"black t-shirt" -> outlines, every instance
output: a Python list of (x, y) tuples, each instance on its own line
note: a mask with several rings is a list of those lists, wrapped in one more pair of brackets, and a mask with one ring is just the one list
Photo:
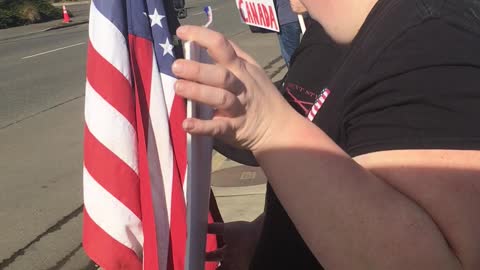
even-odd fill
[[(322, 92), (328, 81), (334, 73), (336, 63), (340, 63), (341, 56), (347, 51), (346, 47), (336, 45), (325, 32), (320, 24), (311, 20), (300, 44), (291, 59), (291, 65), (285, 79), (283, 92), (285, 97), (296, 111), (306, 116)], [(251, 266), (251, 270), (270, 269), (321, 269), (318, 263), (311, 254), (292, 223), (268, 184), (265, 206), (265, 212), (264, 227)]]
[[(476, 120), (480, 115), (480, 4), (475, 0), (379, 0), (349, 48), (342, 55), (342, 49), (334, 46), (316, 46), (310, 41), (304, 43), (311, 46), (300, 47), (293, 61), (285, 82), (285, 96), (295, 109), (310, 119), (326, 133), (351, 156), (384, 150), (401, 149), (480, 149), (480, 127)], [(323, 269), (308, 249), (270, 187), (268, 187), (265, 211), (265, 223), (257, 250), (251, 265), (251, 270), (270, 269)]]

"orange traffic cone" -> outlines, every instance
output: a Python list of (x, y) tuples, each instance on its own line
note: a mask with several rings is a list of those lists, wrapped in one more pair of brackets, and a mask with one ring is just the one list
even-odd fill
[(63, 5), (63, 23), (69, 23), (71, 21), (65, 5)]

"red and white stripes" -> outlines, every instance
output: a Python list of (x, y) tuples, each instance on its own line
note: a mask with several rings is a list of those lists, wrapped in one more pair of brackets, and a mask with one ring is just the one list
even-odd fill
[(96, 262), (102, 262), (102, 266), (109, 269), (141, 269), (144, 238), (139, 187), (139, 176), (135, 114), (135, 98), (131, 85), (131, 76), (128, 51), (125, 39), (115, 26), (98, 11), (92, 1), (90, 20), (85, 108), (84, 187), (84, 248)]
[[(186, 235), (186, 215), (185, 176), (187, 168), (186, 135), (180, 124), (186, 118), (184, 101), (175, 95), (173, 88), (176, 79), (159, 71), (152, 41), (144, 36), (120, 32), (128, 28), (131, 17), (126, 18), (128, 13), (120, 9), (112, 11), (115, 7), (127, 8), (120, 2), (112, 0), (91, 2), (85, 104), (84, 173), (84, 228), (83, 243), (86, 253), (98, 264), (105, 269), (152, 270), (184, 270)], [(212, 238), (209, 247), (216, 248), (216, 241)], [(140, 3), (132, 1), (131, 6)]]
[(311, 121), (313, 121), (314, 117), (315, 117), (325, 101), (329, 95), (330, 94), (330, 90), (328, 89), (324, 89), (322, 93), (319, 98), (318, 98), (308, 114), (307, 118)]

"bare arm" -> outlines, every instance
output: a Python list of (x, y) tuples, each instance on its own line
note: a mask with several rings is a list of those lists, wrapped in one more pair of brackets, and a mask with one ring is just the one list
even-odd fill
[(181, 27), (177, 33), (182, 39), (195, 41), (206, 48), (218, 64), (207, 65), (186, 61), (177, 61), (174, 65), (174, 73), (182, 79), (176, 85), (176, 92), (180, 95), (209, 105), (217, 109), (213, 120), (188, 119), (184, 123), (185, 130), (192, 133), (216, 136), (229, 143), (252, 150), (268, 177), (277, 195), (314, 255), (328, 269), (381, 270), (387, 269), (458, 270), (480, 270), (480, 221), (478, 217), (480, 210), (480, 151), (415, 150), (391, 151), (373, 153), (352, 159), (322, 131), (299, 115), (285, 102), (266, 75), (253, 60), (218, 33), (198, 27)]
[(287, 123), (291, 132), (268, 137), (267, 143), (255, 151), (257, 159), (267, 175), (277, 195), (311, 250), (327, 269), (476, 269), (480, 268), (479, 248), (480, 220), (477, 216), (480, 211), (480, 157), (480, 152), (407, 150), (368, 154), (353, 160), (346, 154), (320, 130), (312, 124), (292, 115), (291, 121)]

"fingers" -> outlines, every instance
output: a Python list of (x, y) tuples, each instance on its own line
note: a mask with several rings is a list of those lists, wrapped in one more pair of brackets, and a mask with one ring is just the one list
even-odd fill
[(228, 68), (228, 69), (237, 70), (241, 69), (243, 64), (236, 52), (234, 48), (231, 44), (223, 35), (219, 33), (204, 27), (194, 26), (188, 25), (186, 26), (182, 26), (177, 29), (177, 36), (183, 40), (192, 41), (207, 49), (210, 56), (218, 63)]
[(192, 134), (209, 136), (220, 137), (225, 136), (230, 133), (232, 129), (229, 127), (229, 123), (223, 119), (201, 120), (193, 118), (185, 119), (182, 125), (185, 131)]
[(239, 57), (243, 59), (249, 63), (258, 67), (261, 68), (258, 64), (250, 55), (245, 52), (237, 45), (232, 41), (229, 41), (231, 45), (234, 49), (236, 53)]
[(183, 80), (178, 80), (175, 84), (175, 92), (179, 95), (185, 98), (205, 104), (218, 110), (222, 110), (237, 111), (242, 108), (236, 96), (232, 93), (219, 88), (214, 87), (207, 85), (189, 81)]
[(217, 250), (209, 252), (206, 253), (205, 258), (206, 261), (216, 261), (218, 262), (223, 260), (225, 256), (226, 248), (228, 247), (224, 246), (222, 247), (217, 249)]
[(201, 63), (194, 61), (179, 59), (172, 65), (172, 70), (176, 76), (188, 80), (193, 81), (212, 86), (229, 90), (234, 93), (237, 94), (244, 90), (243, 82), (242, 84), (235, 75), (224, 68), (218, 65), (214, 65)]

